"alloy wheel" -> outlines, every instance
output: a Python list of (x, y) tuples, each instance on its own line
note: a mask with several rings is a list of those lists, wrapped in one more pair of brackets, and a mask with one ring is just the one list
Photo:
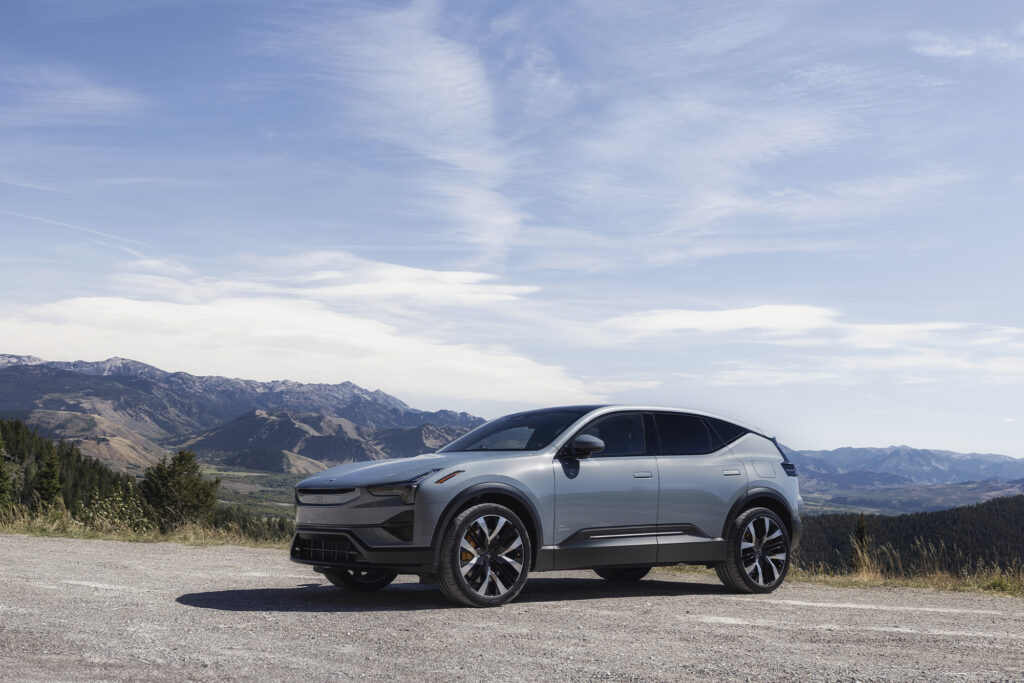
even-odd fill
[(787, 541), (782, 529), (774, 519), (766, 516), (758, 516), (751, 520), (744, 529), (740, 542), (740, 558), (743, 569), (751, 581), (761, 586), (769, 586), (779, 581), (788, 558)]
[(499, 514), (486, 514), (474, 520), (467, 528), (460, 542), (459, 557), (460, 571), (470, 589), (484, 597), (499, 597), (512, 590), (523, 571), (525, 557), (522, 537), (515, 524)]

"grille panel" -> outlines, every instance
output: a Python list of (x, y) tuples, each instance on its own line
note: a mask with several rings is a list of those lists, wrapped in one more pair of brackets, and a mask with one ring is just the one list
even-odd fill
[(291, 558), (300, 561), (340, 564), (353, 564), (366, 562), (356, 547), (348, 537), (343, 535), (313, 535), (309, 536), (297, 535), (293, 542), (291, 550)]

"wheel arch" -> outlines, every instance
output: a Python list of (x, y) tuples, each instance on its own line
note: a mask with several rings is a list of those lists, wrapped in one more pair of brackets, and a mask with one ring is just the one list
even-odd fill
[(749, 490), (746, 495), (733, 504), (722, 530), (722, 537), (726, 538), (731, 525), (738, 515), (748, 509), (755, 507), (764, 507), (776, 513), (786, 526), (786, 530), (790, 537), (792, 548), (798, 544), (802, 528), (799, 517), (780, 493), (768, 488), (754, 488)]
[(526, 526), (531, 546), (530, 569), (535, 566), (538, 547), (543, 537), (540, 525), (540, 516), (535, 506), (523, 492), (511, 485), (502, 483), (480, 483), (472, 486), (457, 494), (446, 506), (433, 533), (431, 544), (433, 550), (435, 567), (440, 560), (440, 542), (441, 536), (454, 517), (470, 506), (482, 503), (493, 503), (503, 505), (517, 514)]

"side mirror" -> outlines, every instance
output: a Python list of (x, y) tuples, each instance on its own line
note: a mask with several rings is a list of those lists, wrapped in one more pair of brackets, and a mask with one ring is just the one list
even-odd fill
[(605, 446), (604, 442), (596, 436), (585, 434), (577, 437), (573, 440), (566, 452), (567, 457), (580, 458), (587, 458), (594, 453), (604, 450)]

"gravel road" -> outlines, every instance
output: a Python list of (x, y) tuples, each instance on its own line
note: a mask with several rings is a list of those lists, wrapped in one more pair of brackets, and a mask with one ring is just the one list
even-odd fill
[(842, 589), (790, 582), (769, 596), (732, 596), (710, 577), (660, 573), (626, 588), (607, 583), (588, 572), (544, 573), (531, 578), (517, 602), (495, 610), (451, 607), (434, 588), (405, 577), (378, 594), (352, 594), (329, 585), (309, 568), (291, 563), (281, 551), (222, 546), (206, 547), (0, 535), (0, 680), (248, 679), (291, 680), (387, 679), (588, 680), (1024, 680), (1024, 599), (908, 589)]

